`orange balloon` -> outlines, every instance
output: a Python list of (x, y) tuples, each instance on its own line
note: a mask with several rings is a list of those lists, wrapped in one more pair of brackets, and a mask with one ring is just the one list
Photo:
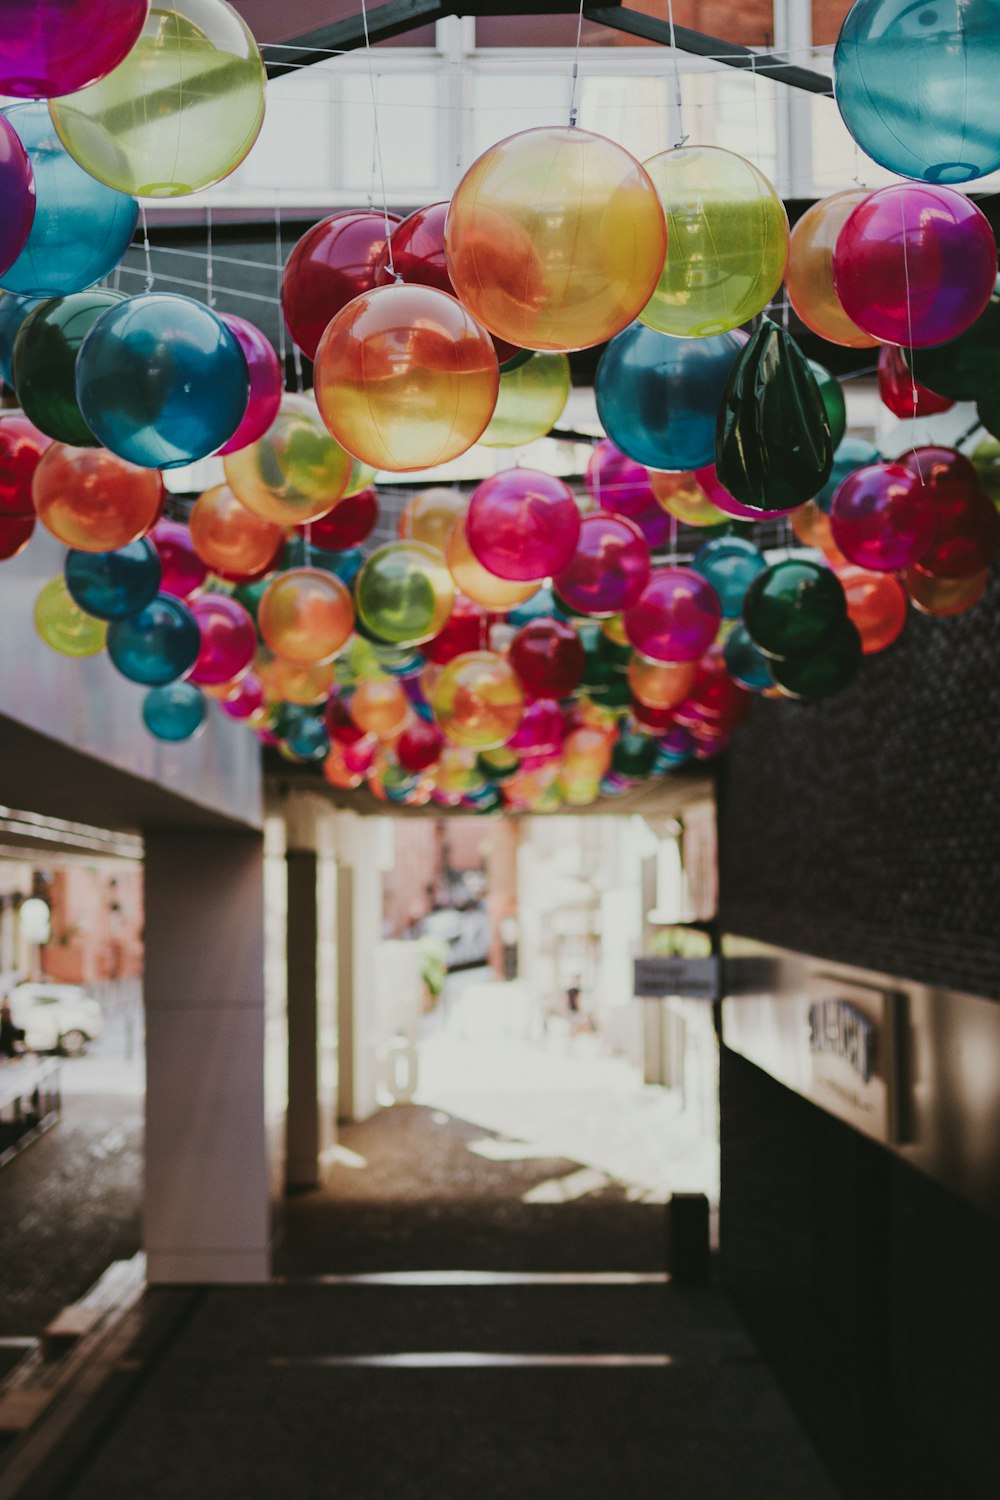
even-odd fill
[(350, 486), (353, 468), (351, 456), (340, 447), (327, 430), (313, 401), (305, 396), (284, 396), (277, 418), (260, 440), (224, 457), (225, 478), (241, 503), (259, 517), (286, 527), (307, 523), (329, 512)]
[(196, 502), (189, 519), (192, 543), (199, 557), (216, 573), (225, 578), (253, 577), (265, 571), (275, 560), (285, 539), (285, 528), (247, 510), (227, 484), (221, 484), (204, 492)]
[(502, 579), (489, 572), (474, 555), (468, 543), (464, 518), (459, 518), (450, 531), (445, 548), (445, 556), (448, 568), (458, 590), (476, 603), (491, 610), (503, 611), (531, 598), (541, 586), (541, 580), (524, 583)]
[(618, 144), (579, 128), (541, 127), (510, 136), (485, 152), (466, 173), (452, 197), (445, 228), (446, 264), (458, 297), (491, 332), (520, 348), (565, 351), (598, 345), (626, 327), (644, 308), (660, 279), (667, 248), (666, 220), (655, 187), (641, 164)]
[(264, 688), (266, 698), (272, 702), (286, 702), (309, 707), (324, 702), (329, 696), (334, 680), (334, 669), (331, 663), (324, 663), (301, 665), (276, 656), (256, 663), (254, 669)]
[(353, 789), (360, 786), (364, 778), (361, 772), (350, 769), (345, 763), (343, 746), (334, 742), (322, 765), (322, 771), (325, 778), (330, 785), (338, 789)]
[(461, 654), (443, 667), (434, 689), (431, 704), (435, 718), (446, 737), (454, 743), (476, 749), (490, 749), (505, 744), (515, 732), (521, 719), (524, 705), (524, 693), (516, 673), (506, 658), (490, 651), (477, 651)]
[(821, 551), (835, 568), (847, 567), (851, 564), (837, 546), (833, 537), (830, 517), (810, 500), (792, 512), (790, 517), (792, 529), (796, 537), (805, 545)]
[(915, 607), (923, 613), (944, 618), (958, 615), (972, 608), (983, 596), (989, 575), (988, 570), (966, 578), (950, 579), (927, 575), (912, 567), (906, 570), (903, 576), (911, 600)]
[(785, 279), (789, 300), (803, 323), (814, 332), (833, 343), (853, 348), (874, 347), (878, 342), (865, 333), (845, 312), (834, 289), (832, 263), (833, 253), (840, 231), (849, 215), (870, 193), (868, 189), (856, 188), (837, 193), (814, 204), (798, 221), (792, 230)]
[(331, 320), (317, 350), (314, 374), (317, 403), (324, 421), (338, 443), (358, 459), (382, 471), (405, 472), (443, 464), (467, 451), (484, 432), (496, 406), (500, 378), (495, 348), (487, 332), (455, 298), (428, 286), (395, 284), (376, 288), (354, 299)]
[(374, 679), (365, 679), (359, 682), (349, 701), (348, 707), (351, 718), (359, 728), (382, 739), (396, 735), (403, 729), (410, 715), (410, 705), (405, 691), (397, 679), (389, 677)]
[(646, 706), (662, 710), (671, 709), (689, 696), (698, 672), (698, 665), (695, 661), (671, 664), (655, 662), (636, 653), (629, 663), (627, 671), (628, 681), (636, 698)]
[(874, 573), (856, 566), (850, 565), (836, 570), (845, 592), (848, 614), (860, 634), (864, 653), (873, 654), (885, 649), (897, 639), (905, 626), (907, 615), (907, 594), (905, 588), (894, 575), (887, 573)]
[(399, 537), (423, 542), (444, 553), (451, 527), (468, 510), (469, 499), (456, 490), (440, 487), (436, 487), (416, 493), (407, 503), (400, 514), (398, 525)]
[(317, 569), (296, 568), (279, 575), (266, 589), (261, 599), (258, 614), (258, 626), (265, 643), (275, 655), (300, 664), (323, 663), (333, 659), (351, 637), (354, 624), (354, 611), (349, 591), (335, 575)]
[(663, 509), (685, 524), (696, 527), (713, 526), (723, 524), (730, 519), (709, 500), (699, 485), (693, 473), (649, 470), (649, 482), (654, 495)]
[(43, 455), (34, 472), (31, 495), (40, 520), (52, 534), (69, 547), (91, 553), (117, 550), (144, 536), (159, 518), (164, 498), (163, 480), (159, 471), (138, 467), (104, 449), (72, 447), (52, 442)]
[(593, 727), (584, 726), (572, 731), (566, 738), (563, 749), (563, 761), (564, 773), (572, 779), (598, 781), (610, 768), (612, 752), (611, 738), (606, 731)]

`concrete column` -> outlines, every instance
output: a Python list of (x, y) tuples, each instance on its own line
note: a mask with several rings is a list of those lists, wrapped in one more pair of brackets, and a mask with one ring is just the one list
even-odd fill
[(271, 1223), (267, 1134), (265, 1121), (264, 850), (260, 834), (154, 830), (145, 840), (146, 1177), (144, 1237), (150, 1283), (260, 1282), (269, 1277)]
[(378, 1054), (383, 1028), (377, 977), (377, 955), (381, 937), (382, 913), (382, 820), (344, 812), (337, 816), (337, 987), (339, 1050), (338, 1110), (341, 1121), (363, 1121), (377, 1110)]

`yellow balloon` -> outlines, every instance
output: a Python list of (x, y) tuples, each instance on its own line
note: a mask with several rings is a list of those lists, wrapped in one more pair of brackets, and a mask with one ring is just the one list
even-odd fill
[(262, 59), (250, 28), (225, 0), (153, 0), (139, 40), (116, 69), (81, 91), (50, 100), (49, 109), (59, 137), (71, 156), (92, 176), (122, 192), (136, 196), (162, 198), (190, 194), (226, 178), (247, 156), (261, 129), (265, 106), (265, 74)]
[(483, 445), (493, 447), (519, 447), (549, 434), (564, 410), (571, 387), (571, 375), (568, 355), (535, 353), (530, 359), (508, 371), (501, 371), (499, 393), (495, 410), (489, 425), (480, 440)]
[(325, 514), (341, 499), (350, 479), (353, 461), (326, 429), (314, 403), (304, 396), (285, 396), (272, 427), (257, 442), (224, 457), (224, 468), (229, 486), (244, 507), (264, 519), (285, 526), (304, 524)]
[(351, 717), (358, 728), (381, 739), (390, 738), (400, 733), (405, 726), (411, 714), (410, 704), (405, 691), (397, 679), (389, 677), (360, 681), (349, 701), (348, 706)]
[(544, 127), (520, 132), (494, 145), (471, 166), (453, 195), (446, 222), (445, 243), (448, 270), (458, 297), (490, 332), (520, 348), (566, 352), (602, 343), (631, 323), (649, 300), (662, 270), (666, 248), (665, 218), (653, 184), (639, 163), (617, 143), (578, 128)]
[(87, 657), (99, 653), (105, 646), (108, 627), (107, 622), (97, 619), (80, 609), (68, 592), (64, 579), (60, 574), (44, 586), (37, 596), (34, 611), (34, 620), (37, 631), (42, 640), (55, 651), (70, 657)]
[(398, 528), (400, 537), (422, 542), (444, 553), (452, 526), (468, 509), (469, 499), (459, 491), (440, 487), (435, 487), (413, 495), (400, 513)]
[(515, 732), (523, 714), (524, 693), (514, 669), (505, 658), (490, 650), (463, 653), (444, 666), (434, 687), (431, 704), (436, 719), (445, 736), (455, 744), (472, 749), (492, 749), (506, 743)]
[(831, 342), (853, 348), (873, 347), (878, 343), (862, 330), (844, 311), (834, 288), (832, 264), (833, 253), (840, 231), (849, 215), (870, 194), (868, 189), (856, 188), (837, 193), (817, 202), (798, 220), (791, 234), (789, 257), (785, 281), (789, 300), (802, 322), (813, 331)]
[(658, 284), (639, 320), (660, 332), (680, 337), (709, 337), (735, 328), (763, 310), (780, 286), (788, 254), (788, 221), (782, 201), (769, 181), (746, 159), (720, 147), (691, 146), (663, 152), (644, 163), (665, 210), (668, 232), (667, 255)]
[(266, 698), (272, 702), (287, 702), (303, 706), (310, 706), (325, 702), (329, 696), (334, 680), (334, 666), (330, 663), (298, 664), (279, 657), (270, 657), (258, 661), (254, 669), (264, 688)]
[(696, 527), (715, 526), (731, 520), (710, 501), (699, 485), (693, 473), (682, 472), (649, 470), (650, 486), (658, 502), (663, 509), (685, 524)]
[(464, 519), (460, 518), (452, 528), (447, 541), (445, 555), (448, 568), (458, 590), (476, 603), (491, 610), (505, 610), (532, 597), (542, 585), (540, 580), (527, 583), (514, 582), (500, 578), (487, 571), (474, 555), (469, 545), (466, 533)]

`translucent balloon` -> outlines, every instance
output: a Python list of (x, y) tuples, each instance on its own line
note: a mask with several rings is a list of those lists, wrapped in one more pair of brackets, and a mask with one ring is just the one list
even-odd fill
[(111, 623), (107, 633), (108, 654), (117, 670), (128, 679), (149, 686), (163, 686), (185, 676), (195, 664), (200, 648), (200, 634), (196, 621), (186, 605), (172, 596), (161, 594), (137, 614)]
[(14, 557), (24, 550), (30, 540), (35, 528), (35, 518), (30, 516), (0, 516), (0, 560), (6, 560)]
[(43, 455), (50, 445), (50, 440), (19, 412), (0, 413), (0, 517), (35, 516), (35, 509), (32, 497), (33, 478)]
[(271, 343), (256, 326), (244, 319), (232, 314), (221, 314), (222, 321), (234, 336), (246, 360), (249, 379), (249, 395), (246, 410), (235, 432), (219, 450), (220, 455), (238, 451), (261, 438), (269, 429), (278, 413), (283, 392), (284, 376), (278, 357)]
[(666, 234), (663, 212), (653, 184), (639, 163), (617, 144), (578, 128), (542, 127), (511, 136), (491, 148), (473, 164), (456, 189), (446, 221), (447, 266), (459, 298), (490, 331), (520, 347), (558, 352), (597, 345), (620, 331), (638, 315), (651, 297), (664, 266)]
[(501, 371), (498, 399), (492, 418), (480, 440), (483, 445), (493, 447), (519, 447), (543, 437), (552, 430), (564, 410), (570, 392), (571, 378), (569, 359), (565, 354), (535, 353), (525, 362), (508, 371)]
[(488, 631), (488, 623), (483, 608), (459, 592), (455, 598), (451, 613), (443, 629), (432, 639), (422, 645), (422, 655), (431, 663), (442, 664), (458, 655), (478, 649), (485, 644)]
[(332, 663), (296, 664), (275, 656), (265, 660), (258, 654), (256, 668), (264, 692), (271, 701), (286, 702), (303, 706), (317, 705), (326, 703), (334, 683), (334, 667)]
[(773, 687), (774, 681), (769, 660), (756, 645), (743, 623), (738, 622), (728, 636), (723, 647), (723, 658), (727, 670), (736, 682), (749, 690), (759, 692)]
[(846, 477), (857, 469), (878, 463), (881, 457), (878, 448), (868, 440), (851, 435), (846, 435), (836, 449), (830, 476), (826, 483), (815, 498), (816, 504), (828, 514), (837, 489)]
[(454, 584), (441, 553), (421, 542), (401, 541), (380, 547), (362, 566), (355, 583), (355, 594), (359, 619), (381, 640), (397, 644), (416, 645), (437, 636), (446, 623), (454, 601)]
[(248, 366), (236, 337), (212, 311), (192, 299), (164, 293), (148, 293), (121, 301), (102, 315), (85, 338), (76, 362), (76, 391), (82, 417), (99, 441), (128, 462), (161, 469), (186, 465), (218, 449), (236, 431), (246, 411), (249, 392)]
[(884, 650), (898, 638), (906, 623), (908, 600), (906, 590), (896, 577), (887, 573), (875, 573), (850, 565), (837, 570), (846, 597), (848, 614), (860, 635), (864, 654), (873, 654)]
[(788, 253), (788, 221), (781, 198), (760, 171), (743, 157), (718, 147), (692, 146), (665, 151), (643, 163), (658, 193), (666, 216), (669, 250), (656, 290), (639, 316), (651, 328), (678, 337), (706, 337), (732, 330), (758, 314), (771, 300), (780, 285)]
[(37, 595), (34, 610), (34, 620), (36, 629), (43, 642), (58, 653), (72, 657), (85, 657), (97, 654), (105, 648), (108, 628), (105, 621), (99, 620), (83, 611), (69, 593), (64, 578), (60, 575), (47, 583)]
[(923, 573), (914, 567), (905, 570), (904, 579), (909, 596), (915, 607), (923, 613), (942, 618), (949, 618), (963, 613), (977, 604), (983, 596), (989, 577), (988, 570), (968, 578), (946, 579)]
[(985, 310), (970, 328), (950, 342), (925, 349), (911, 349), (907, 345), (903, 353), (919, 382), (940, 395), (957, 401), (966, 400), (979, 402), (995, 393), (1000, 383), (1000, 278), (998, 280)]
[(455, 521), (467, 511), (469, 499), (458, 490), (436, 487), (416, 493), (407, 502), (399, 516), (398, 528), (401, 537), (422, 542), (443, 552)]
[[(376, 286), (376, 269), (386, 242), (386, 216), (378, 210), (338, 212), (313, 225), (294, 246), (283, 273), (281, 285), (282, 314), (294, 341), (310, 359), (314, 359), (322, 335), (332, 319), (353, 299)], [(390, 226), (400, 223), (396, 215), (389, 215)]]
[(850, 348), (871, 347), (876, 341), (852, 320), (844, 310), (834, 287), (833, 270), (833, 253), (840, 231), (850, 214), (870, 194), (867, 188), (854, 188), (834, 194), (812, 205), (791, 230), (785, 285), (789, 300), (797, 315), (808, 328), (830, 342)]
[(291, 570), (275, 578), (263, 594), (258, 612), (258, 626), (265, 643), (277, 655), (294, 662), (306, 664), (331, 660), (346, 644), (354, 625), (354, 611), (348, 590), (335, 576), (317, 569), (302, 568)]
[(981, 488), (974, 467), (968, 459), (954, 450), (920, 446), (902, 455), (898, 462), (917, 476), (932, 495), (935, 524), (933, 540), (914, 565), (921, 571), (947, 578), (974, 576), (988, 568), (1000, 548), (1000, 513)]
[(772, 662), (772, 671), (775, 683), (784, 695), (811, 702), (831, 696), (845, 689), (857, 675), (863, 660), (861, 637), (851, 619), (844, 619), (826, 634), (818, 645), (810, 653)]
[(80, 449), (52, 443), (35, 470), (32, 488), (37, 514), (48, 530), (66, 545), (86, 552), (101, 553), (117, 550), (144, 536), (159, 519), (165, 493), (159, 472), (137, 467), (102, 449)]
[(444, 738), (437, 725), (415, 718), (402, 732), (396, 745), (396, 752), (400, 765), (409, 772), (418, 773), (425, 771), (438, 762), (444, 743)]
[(650, 470), (649, 475), (651, 486), (658, 502), (666, 512), (686, 525), (697, 527), (717, 526), (726, 522), (726, 515), (709, 499), (694, 473), (674, 472), (665, 472)]
[(487, 333), (454, 298), (429, 288), (392, 285), (361, 295), (331, 321), (316, 352), (315, 377), (318, 407), (329, 430), (348, 452), (379, 469), (403, 472), (437, 466), (463, 454), (483, 435), (496, 406), (499, 376), (495, 350)]
[(973, 325), (989, 303), (997, 275), (997, 247), (989, 221), (970, 199), (948, 188), (903, 182), (875, 191), (853, 210), (839, 234), (832, 261), (837, 294), (847, 314), (876, 340), (917, 348), (949, 342)]
[(845, 436), (847, 419), (846, 402), (842, 386), (829, 370), (815, 360), (809, 359), (807, 363), (817, 383), (830, 428), (832, 444), (835, 450)]
[(345, 492), (351, 472), (351, 457), (331, 438), (313, 402), (305, 397), (285, 396), (278, 415), (268, 431), (259, 441), (225, 457), (224, 464), (227, 482), (242, 504), (260, 517), (285, 527), (306, 523), (325, 515)]
[(659, 662), (683, 662), (698, 660), (715, 638), (722, 618), (720, 602), (715, 591), (707, 581), (688, 568), (669, 566), (654, 570), (648, 584), (636, 603), (624, 614), (625, 630), (631, 643), (645, 656)]
[(696, 662), (664, 663), (650, 660), (637, 653), (629, 663), (627, 673), (629, 684), (636, 699), (641, 703), (652, 709), (668, 711), (687, 698), (696, 681), (697, 667)]
[(539, 588), (540, 580), (536, 579), (526, 583), (506, 580), (487, 570), (472, 551), (467, 535), (465, 518), (460, 518), (450, 532), (445, 553), (446, 562), (456, 586), (469, 600), (490, 610), (505, 610), (530, 598)]
[(61, 442), (80, 447), (95, 445), (96, 441), (80, 411), (76, 393), (76, 360), (82, 342), (97, 320), (111, 307), (125, 300), (124, 294), (97, 288), (42, 302), (30, 311), (18, 331), (12, 354), (12, 371), (18, 399), (26, 416), (41, 431)]
[(775, 509), (765, 509), (743, 504), (732, 495), (719, 478), (715, 463), (698, 469), (695, 473), (694, 477), (699, 487), (708, 499), (724, 516), (757, 522), (788, 514), (795, 506), (786, 506)]
[(599, 361), (594, 385), (599, 418), (612, 441), (630, 457), (649, 468), (690, 471), (715, 462), (716, 421), (725, 386), (742, 345), (733, 332), (703, 339), (675, 339), (637, 323), (613, 339)]
[(955, 404), (949, 398), (938, 395), (914, 379), (901, 349), (893, 345), (884, 345), (879, 352), (877, 364), (878, 389), (881, 402), (900, 420), (931, 416), (949, 410)]
[(691, 567), (711, 584), (719, 598), (724, 619), (736, 619), (741, 615), (744, 597), (751, 582), (767, 565), (764, 556), (752, 542), (736, 536), (711, 539), (698, 547), (692, 560)]
[(931, 489), (923, 485), (917, 474), (900, 464), (879, 463), (857, 470), (846, 478), (838, 489), (830, 512), (833, 537), (836, 544), (850, 561), (871, 571), (894, 572), (918, 562), (933, 544), (935, 533), (935, 507)]
[(255, 673), (249, 672), (241, 678), (233, 693), (221, 702), (220, 707), (227, 716), (239, 720), (251, 719), (263, 709), (264, 699), (263, 688), (259, 678)]
[(42, 301), (47, 299), (39, 297), (23, 297), (10, 292), (0, 292), (0, 375), (5, 383), (13, 388), (12, 354), (16, 336), (27, 314)]
[(196, 502), (189, 519), (191, 541), (200, 560), (223, 578), (240, 579), (254, 576), (273, 565), (284, 542), (285, 534), (281, 526), (250, 511), (241, 503), (228, 485), (222, 484), (204, 492)]
[(191, 682), (211, 685), (231, 682), (251, 666), (257, 647), (257, 633), (253, 619), (243, 605), (230, 596), (214, 593), (203, 593), (191, 602), (190, 608), (200, 631), (201, 642), (198, 656), (190, 675)]
[(540, 618), (524, 626), (515, 636), (509, 648), (509, 660), (527, 694), (534, 698), (564, 698), (573, 693), (582, 680), (585, 664), (584, 647), (572, 626), (552, 618)]
[(897, 0), (857, 0), (845, 19), (834, 54), (833, 76), (836, 101), (845, 125), (864, 152), (893, 173), (934, 183), (966, 183), (1000, 168), (1000, 111), (995, 90), (1000, 58), (997, 9), (993, 0), (940, 0), (934, 4), (904, 4)]
[(593, 514), (582, 518), (575, 552), (566, 567), (554, 577), (554, 586), (559, 597), (572, 612), (601, 617), (616, 615), (636, 602), (648, 582), (650, 571), (649, 548), (638, 525), (621, 515)]
[(437, 721), (447, 739), (457, 745), (478, 750), (494, 748), (505, 743), (517, 729), (524, 708), (524, 694), (514, 670), (504, 658), (491, 651), (478, 651), (458, 656), (442, 668), (430, 700)]
[(251, 30), (232, 7), (220, 0), (153, 0), (139, 39), (121, 63), (102, 79), (83, 90), (52, 101), (50, 109), (58, 133), (70, 155), (97, 180), (136, 196), (159, 198), (190, 194), (224, 179), (241, 163), (252, 147), (263, 123), (265, 79), (263, 63)]
[[(483, 567), (500, 578), (518, 582), (537, 581), (561, 572), (569, 564), (575, 552), (580, 532), (580, 515), (572, 492), (564, 481), (537, 470), (518, 468), (501, 472), (481, 482), (472, 495), (464, 527), (472, 551)], [(464, 592), (470, 592), (458, 579)]]
[(187, 598), (204, 583), (207, 573), (207, 568), (195, 551), (188, 526), (168, 519), (160, 519), (149, 534), (159, 556), (162, 571), (160, 591), (183, 599)]
[(803, 559), (790, 558), (769, 567), (755, 578), (748, 589), (744, 609), (744, 623), (755, 645), (770, 658), (779, 659), (806, 656), (820, 647), (825, 637), (846, 620), (846, 603), (844, 591), (836, 575), (826, 566)]
[(146, 728), (155, 738), (172, 743), (182, 742), (192, 738), (205, 722), (207, 704), (203, 692), (190, 681), (179, 681), (150, 689), (143, 700), (142, 715)]
[(287, 709), (283, 716), (282, 729), (285, 748), (298, 760), (307, 761), (324, 760), (330, 750), (331, 744), (321, 719), (316, 713), (302, 706)]
[(25, 3), (4, 6), (2, 50), (0, 54), (0, 94), (28, 98), (51, 97), (89, 86), (119, 64), (137, 40), (148, 10), (148, 0), (64, 0), (56, 9), (46, 0), (29, 0)]
[(603, 438), (595, 445), (588, 460), (585, 481), (589, 493), (595, 502), (605, 511), (633, 518), (649, 510), (657, 498), (648, 469), (623, 453), (609, 439)]
[(815, 548), (824, 554), (833, 567), (837, 568), (848, 565), (848, 561), (834, 542), (829, 515), (811, 501), (794, 511), (789, 519), (793, 533), (805, 546)]
[(14, 293), (32, 296), (59, 296), (87, 288), (110, 273), (120, 261), (131, 240), (139, 212), (136, 200), (97, 181), (71, 158), (59, 140), (45, 105), (40, 102), (12, 106), (3, 112), (27, 151), (35, 183), (35, 214), (22, 250), (0, 277), (0, 285)]
[(116, 551), (100, 553), (69, 550), (65, 564), (65, 579), (68, 591), (75, 602), (90, 615), (106, 621), (128, 617), (140, 611), (156, 597), (161, 584), (161, 567), (159, 555), (152, 541), (144, 537)]
[(372, 486), (342, 499), (328, 512), (307, 525), (309, 545), (324, 551), (345, 551), (356, 546), (370, 535), (377, 521), (379, 509), (377, 493)]
[(24, 250), (35, 215), (36, 201), (33, 171), (26, 149), (13, 125), (4, 115), (0, 114), (0, 191), (5, 211), (0, 222), (0, 272), (5, 272)]
[(410, 717), (410, 705), (404, 689), (397, 679), (389, 677), (360, 681), (349, 702), (348, 709), (354, 722), (363, 733), (375, 735), (380, 738), (391, 737), (400, 733)]

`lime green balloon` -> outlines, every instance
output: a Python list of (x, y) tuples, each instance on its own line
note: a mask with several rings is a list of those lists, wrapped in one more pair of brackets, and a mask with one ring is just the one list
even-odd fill
[(71, 657), (85, 657), (97, 654), (105, 647), (108, 624), (84, 612), (72, 599), (66, 587), (64, 579), (61, 575), (54, 578), (42, 588), (36, 599), (34, 614), (35, 625), (41, 639), (56, 652)]
[(479, 441), (484, 445), (494, 447), (518, 447), (548, 434), (561, 415), (568, 399), (571, 383), (570, 363), (567, 355), (562, 353), (536, 353), (513, 369), (501, 371), (498, 397), (493, 417)]
[(454, 602), (454, 585), (442, 554), (427, 544), (415, 541), (401, 541), (387, 544), (377, 550), (362, 566), (355, 583), (356, 606), (361, 622), (379, 641), (399, 645), (418, 645), (438, 634), (447, 622)]
[(225, 0), (153, 0), (139, 40), (118, 67), (87, 89), (50, 100), (49, 108), (56, 130), (68, 152), (90, 175), (122, 192), (136, 196), (163, 198), (193, 193), (225, 178), (244, 160), (261, 130), (265, 104), (265, 75), (261, 56), (249, 26)]
[(656, 289), (639, 320), (657, 331), (680, 337), (709, 337), (734, 329), (761, 311), (771, 300), (782, 281), (788, 254), (789, 230), (784, 205), (772, 185), (753, 164), (734, 153), (715, 147), (682, 147), (659, 154), (644, 163), (660, 197), (667, 220), (668, 240), (664, 269)]

